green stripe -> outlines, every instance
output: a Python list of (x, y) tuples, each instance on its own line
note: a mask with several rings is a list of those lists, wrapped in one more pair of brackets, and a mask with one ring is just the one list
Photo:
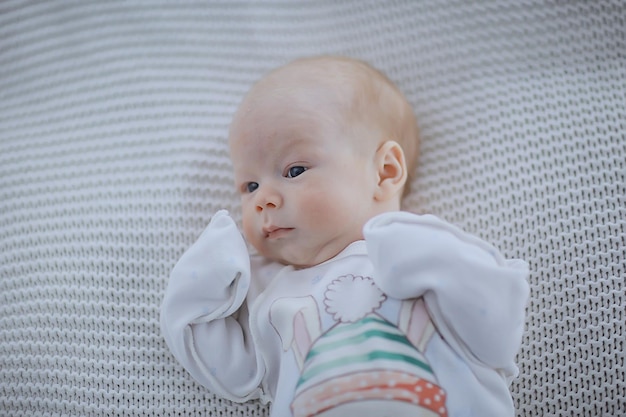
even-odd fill
[(414, 347), (403, 334), (395, 333), (391, 333), (383, 330), (371, 329), (357, 334), (353, 336), (321, 344), (319, 343), (312, 348), (307, 355), (306, 359), (307, 361), (328, 350), (336, 349), (348, 345), (354, 345), (359, 344), (373, 337), (376, 337), (395, 342), (409, 347), (415, 349)]
[(414, 365), (432, 374), (432, 370), (429, 365), (411, 356), (383, 351), (373, 351), (366, 354), (353, 356), (345, 358), (341, 358), (315, 366), (303, 374), (298, 382), (298, 386), (302, 385), (312, 378), (331, 369), (341, 366), (345, 366), (357, 363), (362, 363), (374, 360), (381, 359), (403, 362)]
[(332, 336), (348, 331), (350, 331), (368, 324), (373, 323), (377, 323), (394, 329), (398, 329), (387, 321), (381, 318), (373, 316), (367, 316), (357, 321), (350, 323), (343, 323), (329, 330), (324, 336)]

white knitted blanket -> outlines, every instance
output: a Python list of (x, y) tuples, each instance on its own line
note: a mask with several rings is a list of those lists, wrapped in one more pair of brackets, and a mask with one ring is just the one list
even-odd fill
[(415, 107), (423, 138), (418, 174), (405, 205), (407, 210), (433, 213), (498, 246), (507, 256), (524, 258), (531, 264), (531, 299), (519, 363), (521, 372), (511, 388), (519, 416), (617, 416), (626, 414), (625, 334), (626, 220), (626, 3), (622, 1), (378, 1), (374, 0), (314, 1), (171, 1), (33, 2), (6, 0), (0, 3), (0, 416), (266, 416), (267, 409), (255, 402), (239, 405), (219, 399), (194, 382), (171, 356), (159, 332), (158, 310), (171, 267), (219, 208), (227, 208), (239, 218), (225, 140), (231, 115), (245, 91), (264, 72), (295, 57), (321, 53), (344, 54), (367, 60), (394, 79)]

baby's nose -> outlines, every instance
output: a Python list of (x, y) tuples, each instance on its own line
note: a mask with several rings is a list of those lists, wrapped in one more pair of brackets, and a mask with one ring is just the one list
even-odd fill
[(280, 194), (275, 188), (265, 187), (261, 190), (257, 190), (257, 196), (256, 211), (260, 213), (264, 210), (269, 209), (274, 209), (279, 208), (282, 204), (282, 198)]
[(277, 208), (277, 205), (274, 203), (269, 201), (264, 204), (257, 204), (256, 209), (259, 213), (263, 211), (264, 209), (269, 208)]

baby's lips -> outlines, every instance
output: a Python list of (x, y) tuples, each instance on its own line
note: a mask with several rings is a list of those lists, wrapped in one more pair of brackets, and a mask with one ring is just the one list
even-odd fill
[(273, 227), (264, 228), (263, 230), (265, 238), (278, 238), (282, 237), (287, 234), (291, 231), (293, 230), (293, 228), (277, 227)]
[(277, 226), (269, 225), (271, 226), (265, 226), (261, 229), (266, 238), (267, 237), (273, 232), (281, 228)]

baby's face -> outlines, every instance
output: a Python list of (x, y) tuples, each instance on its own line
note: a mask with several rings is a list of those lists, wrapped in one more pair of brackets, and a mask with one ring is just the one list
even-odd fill
[(371, 216), (376, 175), (375, 164), (367, 153), (356, 149), (358, 142), (347, 136), (338, 120), (338, 112), (320, 97), (313, 97), (303, 93), (290, 98), (269, 96), (258, 99), (237, 114), (230, 131), (230, 148), (236, 184), (241, 196), (244, 235), (261, 255), (284, 264), (302, 267), (317, 265), (333, 257), (351, 243), (362, 238), (362, 227)]

